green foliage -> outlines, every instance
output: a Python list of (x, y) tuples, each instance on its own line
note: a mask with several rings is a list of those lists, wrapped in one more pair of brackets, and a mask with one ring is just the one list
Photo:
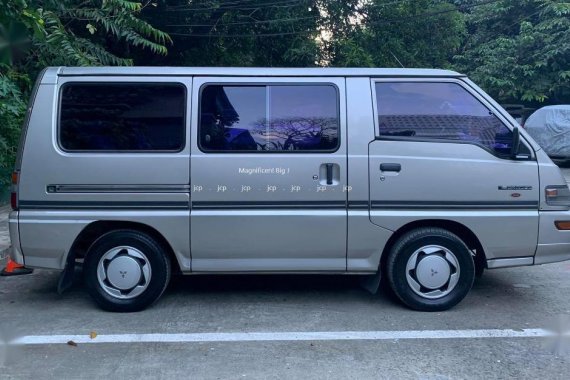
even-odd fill
[(505, 0), (476, 8), (468, 17), (469, 26), (472, 31), (463, 50), (455, 58), (456, 67), (470, 75), (472, 79), (501, 101), (508, 102), (514, 101), (537, 105), (546, 101), (554, 103), (570, 103), (570, 3), (552, 0)]
[(345, 17), (354, 21), (351, 28), (350, 22), (345, 22), (342, 28), (343, 39), (336, 38), (330, 60), (333, 65), (344, 66), (413, 67), (449, 67), (450, 60), (460, 46), (465, 34), (464, 17), (454, 5), (445, 1), (429, 0), (404, 0), (396, 2), (389, 0), (372, 0), (368, 2), (356, 2), (352, 12), (345, 12)]
[(195, 66), (314, 66), (317, 62), (319, 51), (316, 38), (319, 34), (319, 11), (314, 0), (299, 0), (288, 2), (274, 0), (236, 1), (227, 2), (218, 0), (200, 0), (196, 1), (170, 1), (158, 5), (156, 21), (161, 20), (156, 25), (159, 29), (167, 31), (173, 39), (173, 45), (169, 55), (164, 57), (154, 56), (152, 64)]
[[(366, 49), (354, 38), (346, 38), (348, 39), (340, 40), (335, 42), (335, 50), (334, 59), (332, 63), (337, 66), (352, 67), (375, 67), (374, 58), (370, 52)], [(373, 38), (371, 35), (367, 38)], [(361, 35), (364, 36), (365, 32)]]
[[(145, 3), (120, 0), (93, 0), (89, 1), (65, 0), (31, 1), (15, 0), (5, 0), (0, 15), (5, 30), (2, 34), (8, 48), (1, 57), (4, 63), (19, 64), (18, 60), (14, 61), (15, 55), (10, 50), (21, 43), (14, 44), (14, 41), (29, 40), (29, 55), (23, 58), (39, 67), (49, 65), (73, 65), (77, 66), (96, 65), (129, 65), (133, 63), (132, 59), (121, 55), (133, 48), (147, 49), (153, 53), (165, 55), (167, 51), (166, 45), (171, 42), (170, 37), (165, 33), (155, 28), (139, 17), (144, 6), (149, 6), (150, 2)], [(19, 35), (11, 35), (7, 30), (13, 30), (18, 25)]]
[[(15, 73), (8, 71), (6, 74), (0, 73), (0, 171), (7, 172), (12, 166), (15, 158), (16, 150), (16, 146), (20, 133), (20, 123), (25, 114), (26, 106), (16, 81)], [(9, 178), (5, 177), (0, 177), (0, 186), (9, 184)]]

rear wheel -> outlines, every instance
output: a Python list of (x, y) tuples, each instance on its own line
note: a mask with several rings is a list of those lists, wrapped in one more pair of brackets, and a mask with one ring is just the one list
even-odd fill
[(471, 252), (459, 237), (444, 229), (438, 228), (420, 228), (406, 233), (395, 243), (390, 252), (387, 262), (387, 276), (391, 288), (400, 300), (411, 308), (423, 311), (439, 311), (446, 310), (454, 306), (464, 298), (472, 287), (475, 275), (475, 267)]
[(111, 311), (124, 312), (139, 311), (149, 306), (161, 296), (169, 283), (171, 271), (170, 260), (164, 248), (151, 237), (143, 233), (132, 230), (116, 230), (108, 233), (100, 237), (89, 250), (84, 263), (84, 272), (87, 288), (90, 294), (103, 309)]

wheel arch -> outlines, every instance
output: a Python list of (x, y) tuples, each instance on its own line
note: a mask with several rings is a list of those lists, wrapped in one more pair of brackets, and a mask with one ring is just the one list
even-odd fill
[(482, 245), (478, 238), (473, 231), (466, 226), (458, 222), (444, 219), (425, 219), (411, 222), (404, 225), (394, 232), (385, 245), (381, 256), (380, 265), (380, 271), (384, 270), (389, 253), (392, 247), (399, 238), (406, 233), (417, 228), (430, 227), (437, 227), (445, 229), (458, 236), (467, 246), (470, 250), (475, 252), (474, 260), (476, 269), (476, 273), (479, 277), (487, 266), (486, 256)]
[(171, 244), (168, 241), (158, 230), (151, 226), (143, 223), (130, 221), (104, 220), (99, 220), (91, 223), (84, 227), (83, 229), (75, 239), (68, 254), (68, 263), (76, 259), (84, 259), (93, 243), (101, 236), (111, 231), (128, 229), (138, 231), (147, 234), (156, 240), (165, 250), (169, 256), (172, 266), (173, 271), (180, 272), (180, 266)]

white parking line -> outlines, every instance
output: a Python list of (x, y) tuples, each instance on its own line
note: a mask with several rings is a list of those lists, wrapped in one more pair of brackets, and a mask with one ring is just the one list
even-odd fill
[(118, 334), (98, 335), (93, 339), (88, 335), (36, 335), (24, 336), (12, 341), (13, 344), (22, 345), (65, 344), (69, 342), (94, 344), (99, 343), (176, 343), (209, 342), (287, 341), (318, 341), (351, 340), (382, 340), (437, 339), (474, 339), (497, 338), (530, 338), (554, 336), (553, 332), (543, 329), (486, 329), (482, 330), (423, 330), (401, 331), (363, 331), (297, 332), (262, 332), (206, 333), (139, 334)]

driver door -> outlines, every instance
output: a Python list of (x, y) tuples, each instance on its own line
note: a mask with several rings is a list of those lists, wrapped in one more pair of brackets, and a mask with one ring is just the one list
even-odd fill
[[(522, 142), (529, 154), (529, 159), (513, 159), (510, 155), (512, 132), (506, 121), (484, 99), (460, 79), (432, 79), (386, 79), (372, 80), (372, 88), (375, 92), (376, 138), (369, 146), (370, 216), (372, 222), (387, 229), (396, 230), (407, 223), (424, 219), (445, 219), (463, 224), (476, 234), (484, 246), (487, 258), (532, 256), (537, 243), (539, 187), (537, 163), (529, 146)], [(503, 238), (506, 236), (519, 236), (516, 240)]]

